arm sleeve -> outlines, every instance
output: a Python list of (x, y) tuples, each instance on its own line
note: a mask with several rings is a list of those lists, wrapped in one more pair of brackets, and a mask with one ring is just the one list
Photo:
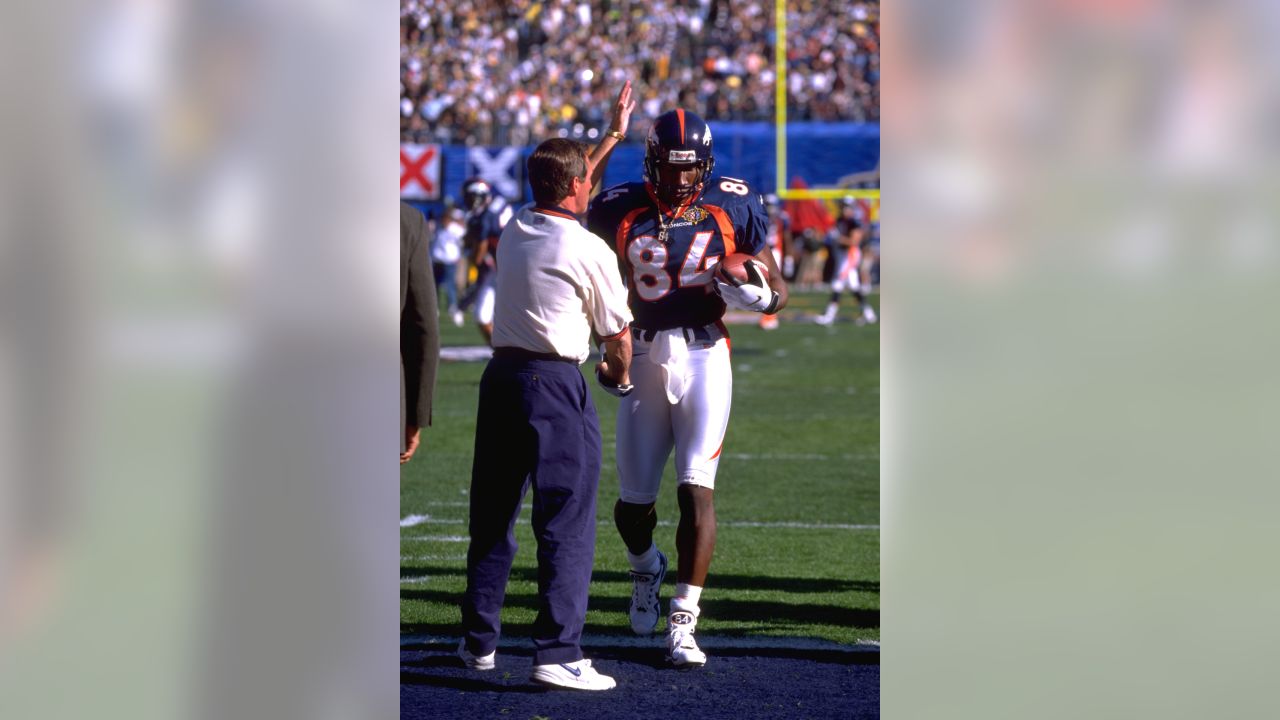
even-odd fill
[(615, 337), (625, 330), (632, 321), (632, 314), (627, 304), (627, 293), (623, 284), (613, 253), (604, 246), (590, 253), (586, 267), (586, 275), (589, 280), (586, 295), (592, 328), (596, 335), (603, 339)]
[(413, 230), (407, 259), (408, 273), (406, 299), (401, 318), (400, 341), (405, 388), (406, 424), (422, 427), (430, 425), (433, 393), (437, 369), (440, 342), (437, 319), (438, 315), (437, 295), (425, 237), (425, 228), (420, 222)]

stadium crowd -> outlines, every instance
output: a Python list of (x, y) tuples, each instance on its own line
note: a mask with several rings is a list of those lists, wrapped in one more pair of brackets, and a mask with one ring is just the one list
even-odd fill
[[(612, 90), (632, 78), (639, 101), (631, 141), (643, 139), (650, 119), (675, 106), (691, 110), (712, 121), (771, 121), (774, 116), (773, 2), (764, 0), (517, 0), (401, 0), (401, 130), (404, 141), (492, 145), (525, 145), (556, 135), (591, 139), (604, 124)], [(792, 121), (879, 121), (879, 0), (787, 0), (788, 114)]]

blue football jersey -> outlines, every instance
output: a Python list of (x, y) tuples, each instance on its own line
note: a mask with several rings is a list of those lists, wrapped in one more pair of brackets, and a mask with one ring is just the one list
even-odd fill
[(625, 183), (604, 190), (592, 201), (588, 214), (588, 228), (612, 245), (619, 258), (624, 280), (629, 287), (629, 304), (637, 328), (659, 330), (681, 327), (701, 327), (721, 319), (726, 308), (712, 286), (712, 271), (721, 257), (735, 252), (757, 255), (766, 247), (768, 219), (761, 197), (742, 180), (713, 176), (700, 197), (675, 218), (667, 213), (665, 233), (659, 219), (658, 202), (644, 182)]
[(485, 262), (491, 264), (496, 257), (497, 243), (504, 227), (513, 215), (512, 207), (500, 196), (495, 196), (483, 209), (467, 214), (465, 242), (467, 248), (475, 248), (481, 240), (489, 240)]

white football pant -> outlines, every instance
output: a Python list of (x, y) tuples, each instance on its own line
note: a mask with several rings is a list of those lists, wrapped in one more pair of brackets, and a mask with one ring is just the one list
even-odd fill
[(860, 248), (855, 247), (847, 249), (839, 248), (835, 250), (836, 267), (835, 274), (832, 280), (831, 287), (833, 292), (860, 291), (860, 283), (858, 270), (862, 254)]
[(495, 273), (490, 272), (477, 292), (474, 311), (474, 318), (478, 324), (489, 325), (493, 324), (496, 296), (496, 291), (493, 284)]
[[(616, 453), (621, 499), (626, 503), (647, 504), (656, 502), (664, 469), (674, 448), (677, 483), (713, 488), (721, 450), (730, 414), (732, 379), (728, 339), (713, 325), (698, 331), (664, 331), (673, 335), (678, 346), (676, 353), (662, 350), (663, 337), (648, 343), (633, 334), (633, 357), (630, 374), (635, 390), (620, 401), (617, 423)], [(667, 367), (657, 363), (667, 359)]]

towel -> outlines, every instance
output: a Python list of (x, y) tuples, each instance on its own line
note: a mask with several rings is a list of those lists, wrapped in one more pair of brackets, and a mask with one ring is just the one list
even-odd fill
[(649, 350), (649, 359), (662, 368), (665, 391), (669, 403), (676, 404), (683, 396), (688, 384), (688, 365), (689, 349), (682, 329), (660, 331), (656, 333)]

